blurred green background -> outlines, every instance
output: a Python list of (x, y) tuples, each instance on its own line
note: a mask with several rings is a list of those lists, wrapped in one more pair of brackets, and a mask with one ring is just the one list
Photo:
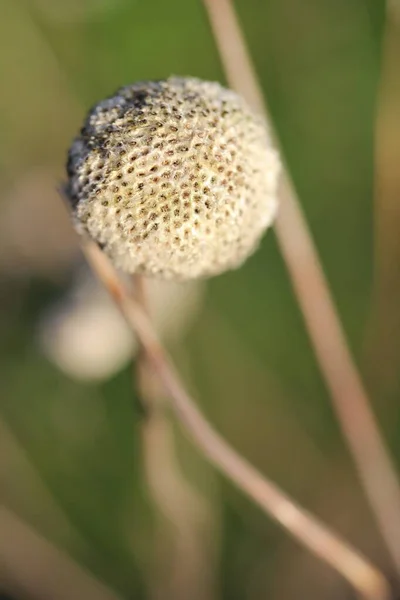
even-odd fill
[[(200, 0), (2, 0), (0, 7), (0, 285), (0, 501), (4, 506), (110, 588), (118, 598), (155, 599), (239, 600), (316, 598), (352, 598), (351, 592), (339, 578), (290, 539), (207, 465), (178, 429), (176, 435), (180, 464), (200, 499), (204, 513), (196, 526), (196, 550), (186, 566), (184, 553), (174, 547), (174, 531), (152, 508), (141, 458), (140, 422), (129, 363), (97, 378), (75, 378), (64, 373), (44, 354), (38, 331), (55, 302), (62, 301), (72, 284), (81, 258), (57, 189), (63, 180), (66, 151), (90, 105), (134, 80), (190, 75), (225, 82), (209, 23)], [(385, 21), (385, 2), (378, 0), (238, 0), (236, 6), (283, 150), (318, 247), (352, 349), (370, 391), (376, 414), (397, 461), (400, 447), (400, 341), (399, 208), (399, 154), (400, 24), (394, 8)], [(208, 281), (187, 326), (167, 342), (188, 385), (211, 422), (254, 464), (359, 547), (391, 576), (391, 568), (334, 417), (273, 232), (268, 232), (259, 251), (239, 270)], [(30, 553), (15, 553), (15, 565), (7, 563), (12, 541), (0, 532), (0, 587), (20, 598), (31, 598), (22, 576)], [(31, 541), (43, 581), (54, 575)], [(71, 598), (100, 597), (81, 590), (79, 577), (71, 581)], [(179, 320), (179, 308), (168, 315), (170, 321)], [(181, 570), (190, 574), (182, 584)]]

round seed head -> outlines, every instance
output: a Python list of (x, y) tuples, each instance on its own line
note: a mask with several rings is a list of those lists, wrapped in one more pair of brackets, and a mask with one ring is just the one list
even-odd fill
[(279, 171), (279, 160), (274, 150), (264, 121), (253, 113), (239, 96), (217, 84), (190, 78), (170, 78), (164, 81), (141, 82), (122, 88), (112, 97), (99, 103), (91, 110), (79, 135), (73, 143), (69, 153), (67, 193), (73, 208), (74, 219), (79, 231), (87, 234), (101, 246), (117, 267), (125, 271), (166, 278), (187, 279), (217, 274), (240, 265), (255, 249), (264, 231), (272, 223), (277, 207), (276, 188)]

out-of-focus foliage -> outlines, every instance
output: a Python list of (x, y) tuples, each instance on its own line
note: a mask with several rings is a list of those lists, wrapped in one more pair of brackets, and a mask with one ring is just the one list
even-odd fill
[[(93, 0), (66, 2), (59, 0), (3, 0), (0, 7), (0, 195), (0, 364), (0, 500), (126, 598), (153, 598), (149, 565), (154, 548), (154, 517), (145, 487), (138, 440), (140, 421), (129, 367), (100, 384), (71, 381), (41, 355), (36, 329), (42, 316), (68, 289), (80, 256), (57, 190), (64, 177), (65, 152), (90, 105), (126, 83), (178, 74), (225, 81), (201, 0)], [(381, 195), (374, 204), (374, 138), (382, 55), (385, 5), (382, 0), (238, 0), (237, 7), (281, 144), (317, 243), (352, 349), (373, 393), (374, 409), (393, 448), (400, 447), (398, 396), (400, 390), (398, 348), (400, 330), (391, 327), (393, 312), (383, 310), (377, 286), (385, 284), (385, 258), (398, 265), (398, 246), (377, 230), (378, 245), (373, 246), (374, 218), (381, 219)], [(273, 234), (268, 232), (259, 251), (241, 269), (208, 282), (204, 303), (184, 337), (172, 343), (170, 348), (200, 405), (220, 431), (257, 466), (338, 529), (386, 569), (390, 567), (344, 446)], [(345, 586), (330, 570), (306, 554), (228, 484), (216, 477), (178, 430), (180, 458), (189, 478), (207, 500), (216, 522), (212, 572), (215, 599), (339, 598)], [(391, 273), (390, 285), (383, 287), (397, 299), (400, 293), (400, 279)], [(379, 359), (382, 355), (391, 366), (389, 379)]]

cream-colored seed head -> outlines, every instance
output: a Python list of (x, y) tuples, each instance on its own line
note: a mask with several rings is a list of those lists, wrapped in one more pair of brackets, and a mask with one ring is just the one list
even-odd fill
[(112, 97), (97, 104), (89, 114), (80, 135), (74, 142), (69, 152), (67, 192), (71, 202), (78, 231), (87, 234), (101, 246), (117, 267), (125, 271), (166, 278), (187, 279), (217, 274), (240, 265), (255, 249), (263, 233), (273, 220), (277, 205), (276, 190), (280, 161), (272, 148), (268, 131), (262, 119), (254, 114), (237, 94), (214, 83), (191, 78), (170, 78), (164, 81), (141, 82), (122, 88)]

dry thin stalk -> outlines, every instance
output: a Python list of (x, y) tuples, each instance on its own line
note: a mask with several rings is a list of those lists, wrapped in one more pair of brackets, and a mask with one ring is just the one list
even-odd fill
[(135, 332), (147, 354), (149, 360), (158, 377), (169, 397), (169, 402), (177, 419), (202, 452), (218, 470), (226, 476), (307, 548), (334, 568), (352, 585), (362, 598), (370, 600), (388, 600), (390, 595), (387, 583), (378, 570), (359, 553), (315, 518), (301, 508), (274, 484), (264, 477), (222, 439), (202, 415), (185, 389), (158, 339), (150, 321), (141, 307), (123, 286), (110, 262), (94, 243), (87, 240), (82, 242), (82, 247), (88, 261), (94, 271), (113, 297), (130, 326)]
[[(367, 337), (367, 355), (368, 375), (383, 400), (397, 397), (399, 388), (400, 338), (392, 333), (400, 331), (400, 275), (398, 266), (400, 259), (400, 239), (398, 234), (400, 226), (400, 173), (398, 167), (400, 163), (400, 73), (399, 69), (400, 47), (400, 18), (400, 3), (397, 2), (397, 16), (395, 2), (387, 5), (385, 27), (383, 41), (377, 116), (375, 127), (375, 203), (374, 210), (375, 242), (374, 246), (375, 254), (373, 295), (371, 309), (370, 325)], [(397, 410), (396, 401), (391, 408)]]
[[(282, 201), (275, 227), (280, 248), (288, 269), (315, 353), (331, 395), (334, 408), (355, 463), (366, 494), (398, 573), (400, 574), (400, 489), (395, 470), (370, 407), (368, 397), (348, 348), (343, 329), (325, 278), (312, 237), (291, 183), (287, 175), (282, 184)], [(204, 0), (220, 53), (230, 85), (245, 97), (254, 109), (267, 116), (263, 97), (231, 0)]]
[[(212, 598), (212, 578), (207, 562), (207, 552), (204, 546), (205, 531), (210, 525), (211, 516), (208, 508), (203, 500), (184, 477), (175, 453), (173, 432), (168, 417), (160, 404), (164, 394), (163, 389), (154, 373), (143, 345), (140, 345), (136, 366), (138, 390), (143, 409), (142, 430), (142, 445), (144, 468), (148, 488), (153, 504), (162, 516), (162, 522), (156, 532), (160, 548), (159, 562), (155, 558), (157, 574), (151, 573), (151, 583), (154, 598), (171, 597), (177, 600), (183, 600), (191, 596), (199, 600)], [(134, 297), (150, 321), (151, 319), (147, 299), (145, 278), (140, 275), (134, 275)]]
[(4, 506), (0, 506), (0, 580), (3, 588), (11, 593), (26, 595), (35, 600), (90, 600), (119, 600), (120, 596), (97, 579), (59, 549), (54, 546), (18, 517)]
[(175, 454), (173, 434), (167, 416), (157, 413), (152, 416), (152, 423), (144, 432), (143, 451), (147, 482), (152, 501), (162, 515), (156, 530), (156, 555), (149, 573), (149, 585), (153, 599), (170, 598), (185, 600), (190, 597), (194, 600), (211, 600), (213, 596), (213, 565), (207, 550), (207, 544), (212, 528), (212, 515), (201, 500), (183, 479), (179, 471)]

